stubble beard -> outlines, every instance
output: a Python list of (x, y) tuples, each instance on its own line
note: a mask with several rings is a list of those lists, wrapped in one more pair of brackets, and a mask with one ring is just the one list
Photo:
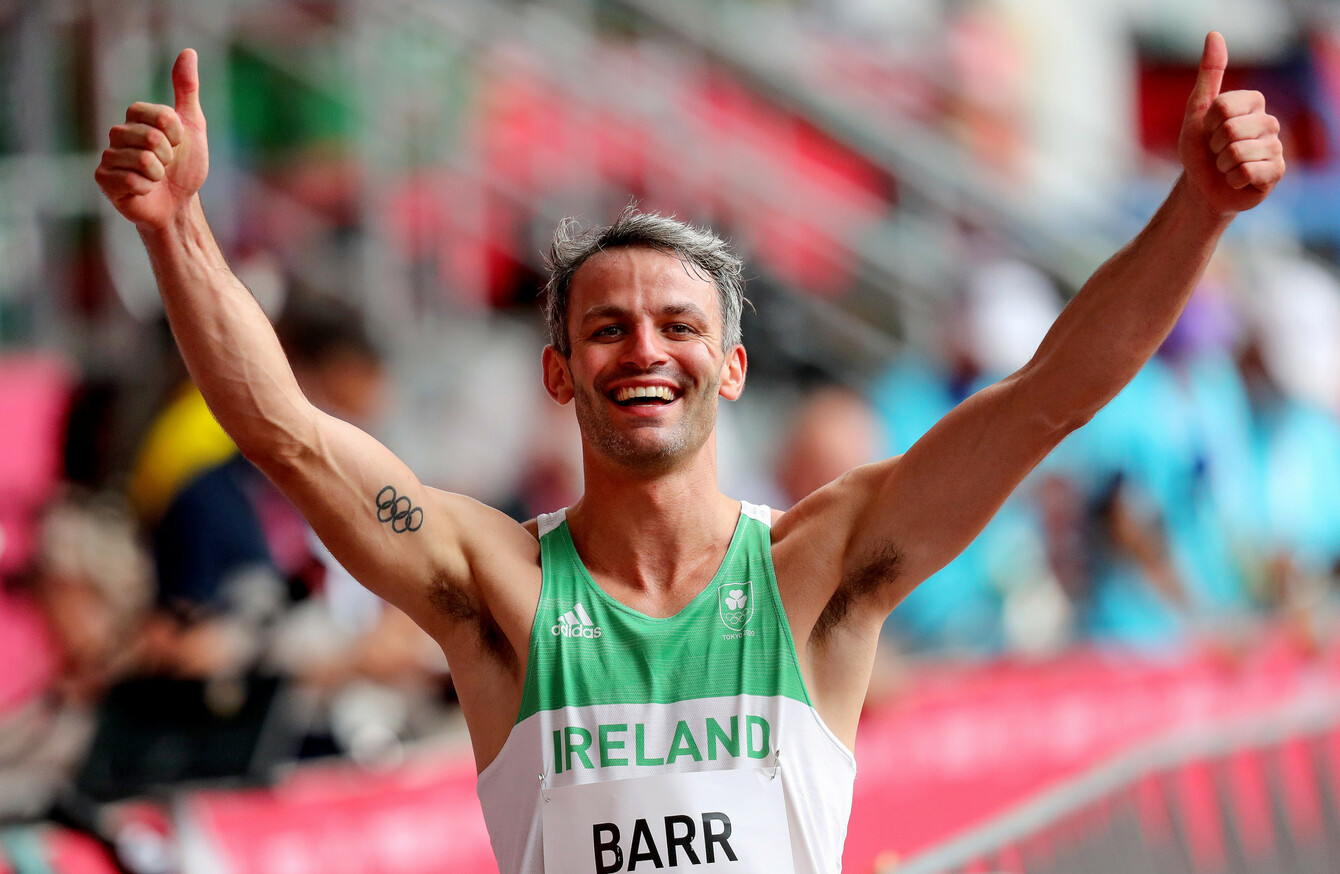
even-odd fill
[(718, 381), (714, 379), (710, 385), (692, 386), (684, 390), (677, 402), (686, 406), (683, 413), (673, 424), (665, 425), (646, 424), (637, 428), (621, 431), (615, 427), (603, 405), (609, 402), (606, 396), (595, 390), (582, 388), (575, 391), (575, 409), (580, 431), (585, 442), (599, 454), (627, 468), (646, 473), (660, 473), (673, 468), (678, 460), (696, 454), (712, 435), (717, 410), (714, 400), (719, 389)]

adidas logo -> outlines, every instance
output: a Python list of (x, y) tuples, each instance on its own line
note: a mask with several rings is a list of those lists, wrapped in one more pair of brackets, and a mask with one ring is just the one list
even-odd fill
[(577, 602), (574, 607), (560, 616), (557, 623), (551, 626), (551, 633), (555, 636), (595, 639), (601, 637), (603, 632), (601, 628), (595, 624), (581, 603)]

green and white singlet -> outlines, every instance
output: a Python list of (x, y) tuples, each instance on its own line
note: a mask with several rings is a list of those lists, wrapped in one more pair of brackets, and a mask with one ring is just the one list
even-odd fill
[(676, 616), (655, 619), (619, 603), (596, 585), (578, 557), (563, 511), (539, 517), (543, 586), (532, 630), (523, 699), (515, 725), (498, 757), (480, 775), (477, 788), (495, 854), (503, 874), (609, 873), (627, 871), (837, 872), (840, 868), (856, 769), (853, 756), (819, 718), (804, 685), (771, 562), (769, 508), (745, 504), (724, 561), (713, 580)]

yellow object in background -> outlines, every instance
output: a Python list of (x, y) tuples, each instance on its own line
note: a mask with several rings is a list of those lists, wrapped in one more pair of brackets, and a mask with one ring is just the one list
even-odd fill
[(199, 472), (224, 460), (237, 451), (235, 445), (215, 419), (194, 384), (188, 382), (159, 413), (150, 425), (138, 451), (129, 483), (129, 495), (141, 516), (149, 521), (160, 517), (178, 491)]

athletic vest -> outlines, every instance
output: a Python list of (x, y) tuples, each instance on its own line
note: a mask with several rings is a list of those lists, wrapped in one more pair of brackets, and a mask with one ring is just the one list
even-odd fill
[(602, 591), (581, 563), (562, 512), (539, 517), (543, 581), (538, 610), (533, 623), (522, 704), (513, 728), (499, 755), (479, 776), (478, 793), (501, 874), (540, 874), (546, 872), (699, 871), (778, 872), (780, 851), (798, 874), (839, 872), (856, 770), (854, 757), (818, 717), (805, 687), (771, 563), (769, 508), (745, 503), (721, 568), (694, 600), (671, 618), (653, 618), (627, 607)]

